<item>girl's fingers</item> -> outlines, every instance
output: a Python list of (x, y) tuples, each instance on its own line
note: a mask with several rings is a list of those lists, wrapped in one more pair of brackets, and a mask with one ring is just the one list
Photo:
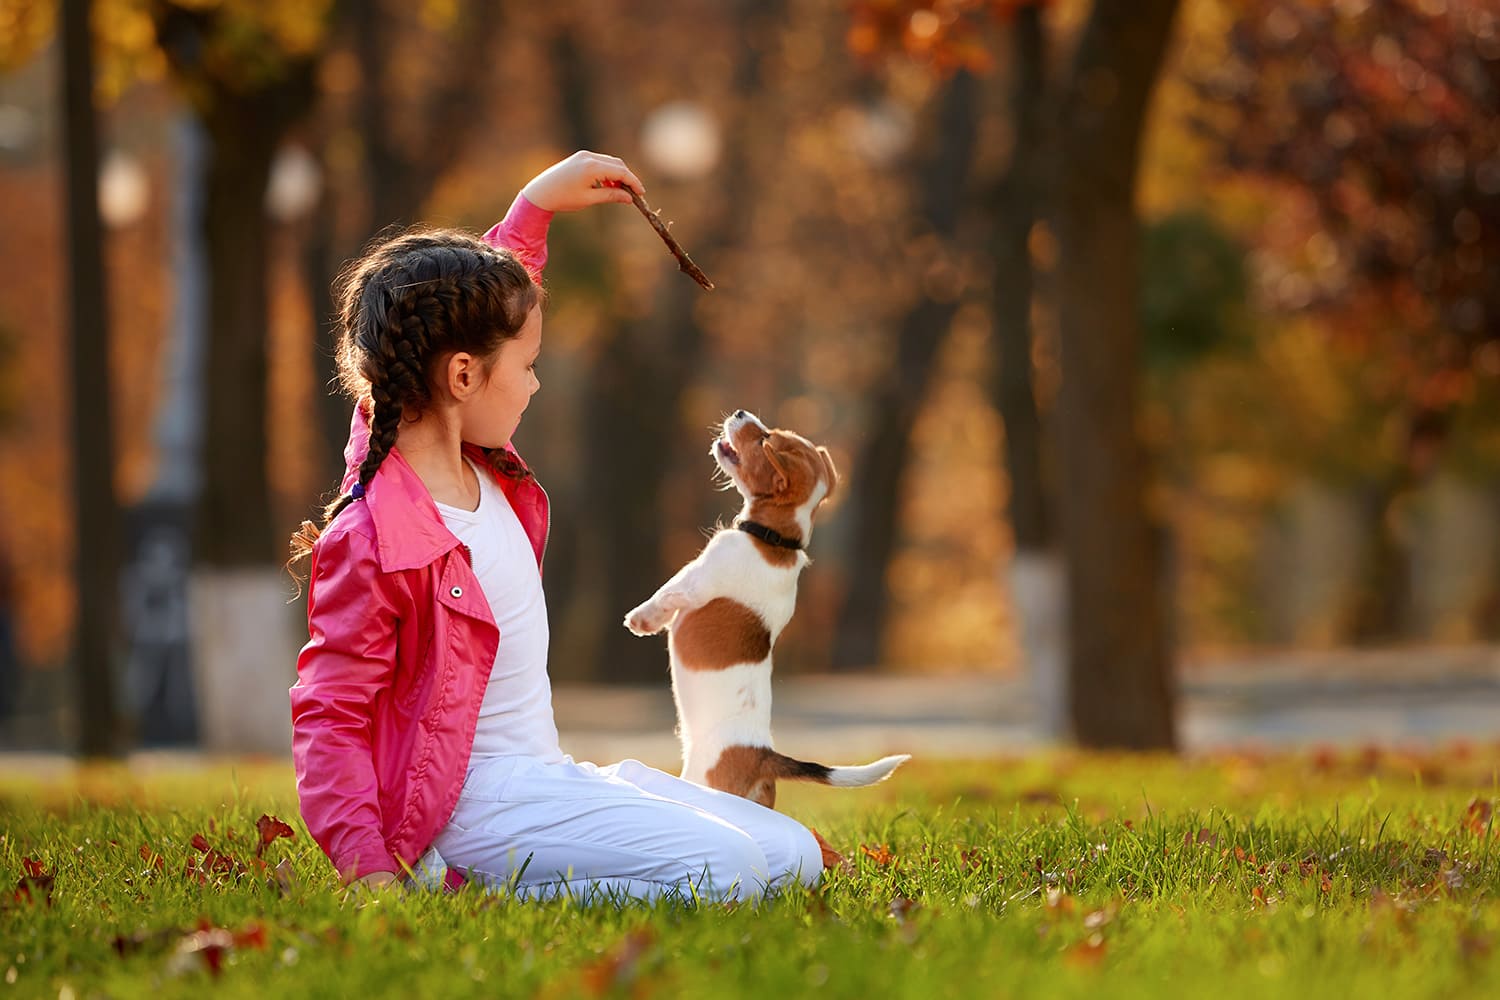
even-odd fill
[(616, 182), (632, 189), (640, 194), (644, 194), (644, 185), (640, 180), (620, 158), (601, 154), (591, 154), (590, 157), (594, 158), (598, 169), (597, 177), (604, 182)]

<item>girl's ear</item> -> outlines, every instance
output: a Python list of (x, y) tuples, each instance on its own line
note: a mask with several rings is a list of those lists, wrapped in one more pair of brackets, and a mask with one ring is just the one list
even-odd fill
[(442, 367), (444, 386), (451, 397), (461, 402), (484, 384), (483, 371), (478, 358), (467, 352), (458, 351), (448, 356)]

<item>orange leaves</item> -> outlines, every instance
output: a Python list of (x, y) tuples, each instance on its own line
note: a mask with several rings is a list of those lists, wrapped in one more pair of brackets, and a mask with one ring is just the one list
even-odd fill
[(897, 858), (885, 844), (872, 845), (861, 844), (860, 849), (862, 853), (877, 865), (883, 867), (891, 865)]
[(23, 874), (16, 885), (13, 895), (13, 902), (31, 904), (37, 900), (33, 892), (40, 894), (42, 902), (51, 907), (56, 874), (49, 870), (41, 863), (29, 857), (22, 857)]
[(655, 932), (649, 927), (641, 927), (626, 934), (615, 947), (583, 968), (581, 976), (583, 986), (587, 995), (596, 997), (613, 994), (619, 989), (635, 982), (639, 975), (642, 961), (652, 950), (656, 939)]
[[(265, 849), (278, 838), (294, 838), (295, 831), (282, 820), (263, 813), (255, 822), (258, 834), (254, 858), (247, 864), (232, 855), (215, 849), (202, 834), (195, 834), (190, 843), (193, 848), (203, 854), (200, 858), (188, 860), (184, 868), (184, 875), (206, 885), (212, 880), (222, 878), (237, 879), (250, 871), (265, 873), (268, 865), (262, 860)], [(286, 893), (294, 881), (289, 868), (284, 862), (273, 871), (272, 880)], [(148, 850), (144, 845), (141, 849), (143, 858), (147, 856)], [(231, 829), (227, 834), (229, 840), (236, 839)]]
[(1484, 836), (1492, 833), (1496, 830), (1493, 818), (1494, 809), (1492, 801), (1480, 799), (1476, 797), (1469, 803), (1464, 820), (1464, 827), (1477, 836)]
[(984, 34), (990, 20), (1009, 21), (1021, 7), (1045, 5), (1050, 0), (857, 0), (851, 6), (847, 46), (854, 55), (871, 62), (900, 53), (943, 76), (960, 70), (987, 74), (995, 63)]
[(250, 949), (263, 950), (267, 945), (267, 931), (261, 923), (253, 922), (236, 932), (212, 925), (204, 919), (196, 930), (180, 938), (168, 963), (168, 972), (173, 975), (182, 975), (202, 968), (216, 977), (220, 974), (225, 960), (235, 949)]
[(292, 839), (295, 835), (293, 829), (286, 823), (275, 817), (263, 813), (256, 821), (256, 825), (259, 836), (259, 842), (256, 849), (257, 858), (261, 857), (266, 847), (275, 840), (283, 837)]
[[(1081, 916), (1081, 926), (1086, 935), (1067, 947), (1062, 954), (1066, 964), (1080, 968), (1093, 968), (1099, 966), (1106, 958), (1109, 952), (1104, 930), (1116, 919), (1120, 909), (1119, 901), (1112, 901), (1103, 906), (1086, 912)], [(1071, 924), (1079, 909), (1076, 898), (1060, 888), (1050, 888), (1045, 891), (1044, 904), (1050, 922), (1042, 932), (1048, 934), (1050, 926)]]
[(846, 858), (828, 843), (816, 829), (809, 828), (820, 848), (824, 870), (833, 869), (848, 864)]

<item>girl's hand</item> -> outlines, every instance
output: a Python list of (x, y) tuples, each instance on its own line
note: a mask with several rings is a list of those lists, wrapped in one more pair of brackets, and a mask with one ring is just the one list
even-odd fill
[(580, 151), (550, 167), (527, 183), (521, 192), (537, 208), (554, 212), (570, 212), (596, 205), (614, 202), (627, 203), (632, 201), (629, 189), (644, 194), (644, 187), (634, 173), (617, 157), (585, 151)]
[(355, 885), (367, 889), (378, 889), (397, 883), (399, 878), (395, 873), (384, 871), (376, 871), (368, 874), (355, 881)]

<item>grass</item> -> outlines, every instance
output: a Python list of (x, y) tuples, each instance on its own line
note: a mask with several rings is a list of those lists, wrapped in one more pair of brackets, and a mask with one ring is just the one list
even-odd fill
[[(782, 786), (782, 809), (816, 826), (848, 859), (817, 891), (790, 891), (761, 906), (524, 904), (474, 893), (347, 895), (299, 822), (287, 764), (249, 762), (143, 775), (116, 769), (85, 769), (63, 779), (0, 777), (0, 997), (338, 996), (409, 995), (788, 997), (1077, 996), (1500, 996), (1500, 824), (1491, 814), (1500, 797), (1500, 747), (1453, 746), (1438, 752), (1355, 751), (1176, 759), (1067, 753), (968, 764), (911, 763), (883, 786), (858, 792)], [(254, 864), (256, 819), (265, 812), (288, 820), (296, 835), (266, 845), (263, 870)], [(53, 881), (23, 879), (26, 858)]]

